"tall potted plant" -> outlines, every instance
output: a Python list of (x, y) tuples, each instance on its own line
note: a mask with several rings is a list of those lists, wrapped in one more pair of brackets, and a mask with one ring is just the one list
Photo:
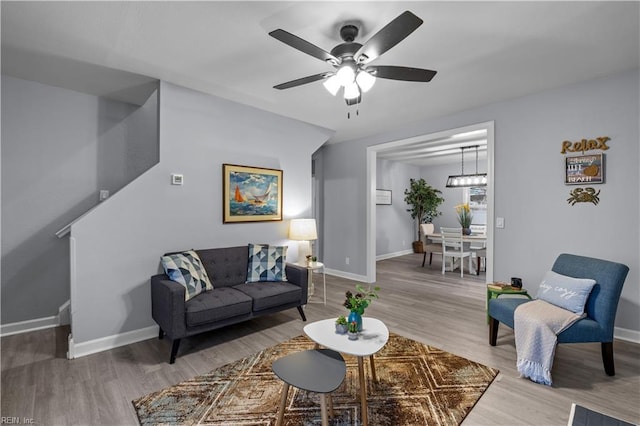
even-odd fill
[(420, 224), (425, 223), (429, 223), (437, 216), (441, 214), (438, 210), (439, 205), (446, 201), (441, 196), (441, 191), (429, 185), (423, 178), (417, 179), (410, 178), (410, 187), (403, 192), (405, 196), (404, 201), (412, 207), (407, 210), (416, 223), (416, 239), (413, 243), (414, 252), (418, 253), (423, 252), (423, 244), (420, 238)]

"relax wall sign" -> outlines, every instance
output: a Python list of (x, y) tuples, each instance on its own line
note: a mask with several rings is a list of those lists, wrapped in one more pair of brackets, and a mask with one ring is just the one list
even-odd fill
[(611, 139), (605, 136), (589, 140), (585, 139), (575, 142), (567, 141), (563, 141), (562, 144), (561, 154), (564, 154), (568, 152), (581, 152), (584, 154), (585, 151), (596, 150), (600, 150), (604, 151), (609, 149), (609, 145), (608, 147), (605, 143)]
[[(577, 142), (565, 141), (562, 142), (561, 154), (573, 152), (581, 152), (583, 155), (565, 157), (565, 185), (601, 184), (605, 183), (605, 155), (602, 153), (584, 155), (585, 151), (599, 150), (604, 151), (609, 149), (607, 142), (611, 140), (607, 135), (593, 139), (583, 139)], [(599, 196), (600, 192), (591, 187), (584, 188), (576, 188), (570, 191), (570, 196), (566, 201), (571, 205), (578, 203), (590, 202), (596, 206), (599, 202)]]

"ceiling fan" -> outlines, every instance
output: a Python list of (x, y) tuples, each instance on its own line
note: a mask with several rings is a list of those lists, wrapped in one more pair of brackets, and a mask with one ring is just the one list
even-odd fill
[(351, 24), (344, 25), (339, 32), (343, 42), (328, 52), (301, 38), (281, 29), (273, 30), (269, 35), (282, 42), (304, 53), (326, 62), (334, 67), (335, 71), (322, 72), (317, 74), (297, 79), (274, 86), (278, 90), (292, 88), (324, 79), (324, 86), (334, 97), (342, 86), (344, 89), (344, 97), (347, 105), (354, 105), (360, 103), (362, 94), (370, 89), (378, 78), (407, 81), (428, 82), (436, 75), (436, 71), (424, 69), (398, 66), (374, 65), (368, 64), (399, 43), (419, 27), (424, 22), (410, 11), (405, 11), (389, 23), (363, 44), (354, 41), (358, 34), (358, 27)]

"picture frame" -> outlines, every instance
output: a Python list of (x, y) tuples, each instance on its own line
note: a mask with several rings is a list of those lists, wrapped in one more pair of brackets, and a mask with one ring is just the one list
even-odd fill
[(392, 191), (390, 190), (380, 189), (376, 189), (376, 205), (391, 205), (392, 203)]
[(593, 154), (565, 157), (565, 185), (605, 184), (605, 155), (601, 153), (599, 154)]
[(223, 223), (238, 223), (272, 221), (282, 221), (283, 189), (283, 170), (230, 164), (223, 164)]

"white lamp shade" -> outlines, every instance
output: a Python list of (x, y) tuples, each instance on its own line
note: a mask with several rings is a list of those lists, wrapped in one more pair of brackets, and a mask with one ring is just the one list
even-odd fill
[(354, 82), (355, 76), (355, 71), (351, 66), (347, 64), (342, 66), (337, 72), (336, 74), (342, 86), (346, 86), (345, 87)]
[(367, 72), (362, 70), (357, 73), (356, 81), (361, 90), (365, 93), (372, 88), (375, 83), (376, 79), (374, 76)]
[(317, 236), (316, 223), (315, 219), (292, 219), (290, 223), (289, 233), (289, 237), (291, 240), (304, 241), (316, 240), (318, 238)]
[(335, 74), (327, 79), (323, 82), (324, 87), (334, 96), (335, 96), (341, 87), (340, 81), (339, 79)]
[(354, 82), (345, 87), (344, 92), (344, 98), (347, 99), (355, 99), (359, 97), (360, 95), (360, 91), (357, 84)]

